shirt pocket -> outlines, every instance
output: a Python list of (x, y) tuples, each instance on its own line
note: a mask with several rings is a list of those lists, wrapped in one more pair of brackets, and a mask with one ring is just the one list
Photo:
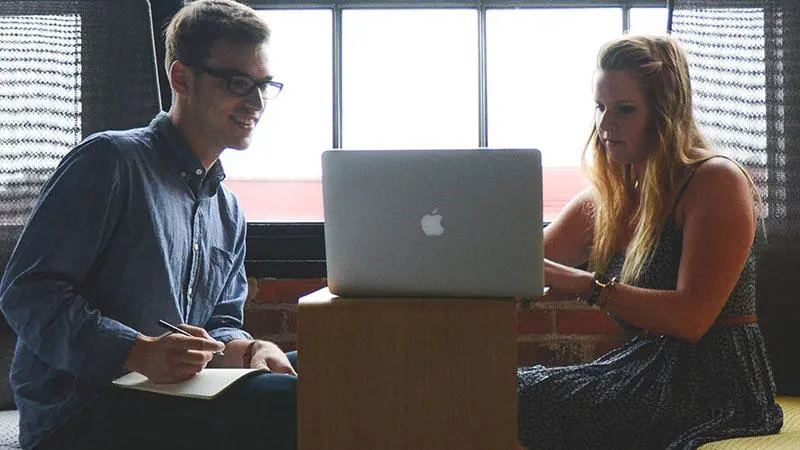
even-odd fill
[(198, 279), (196, 290), (194, 310), (198, 312), (200, 317), (208, 317), (211, 313), (218, 302), (224, 301), (227, 290), (227, 282), (231, 277), (234, 264), (234, 259), (233, 254), (218, 247), (210, 246), (207, 263), (203, 265), (204, 272)]

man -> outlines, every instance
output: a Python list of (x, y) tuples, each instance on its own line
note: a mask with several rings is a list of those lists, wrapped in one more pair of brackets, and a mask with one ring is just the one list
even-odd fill
[[(19, 337), (10, 377), (21, 416), (20, 439), (23, 447), (44, 450), (66, 448), (253, 448), (290, 449), (296, 447), (296, 391), (295, 354), (287, 356), (273, 343), (253, 340), (241, 327), (247, 288), (244, 266), (246, 221), (234, 195), (220, 184), (225, 175), (218, 158), (225, 148), (245, 149), (269, 99), (279, 92), (282, 84), (272, 81), (267, 62), (268, 28), (250, 8), (229, 0), (199, 0), (184, 7), (171, 21), (166, 33), (166, 65), (174, 98), (169, 113), (161, 113), (145, 128), (92, 135), (66, 155), (44, 189), (0, 283), (0, 308)], [(138, 371), (155, 382), (170, 383), (190, 378), (209, 364), (222, 367), (265, 367), (271, 371), (238, 382), (216, 400), (195, 400), (112, 388), (111, 381), (128, 371)], [(192, 336), (162, 333), (157, 320), (178, 324)]]

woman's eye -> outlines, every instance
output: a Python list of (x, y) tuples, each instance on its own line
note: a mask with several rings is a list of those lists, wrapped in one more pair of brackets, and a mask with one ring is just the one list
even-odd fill
[(595, 108), (596, 108), (597, 111), (603, 112), (605, 110), (605, 106), (601, 104), (596, 104)]
[(618, 112), (621, 114), (629, 114), (633, 113), (635, 110), (634, 106), (628, 105), (622, 105), (618, 107)]

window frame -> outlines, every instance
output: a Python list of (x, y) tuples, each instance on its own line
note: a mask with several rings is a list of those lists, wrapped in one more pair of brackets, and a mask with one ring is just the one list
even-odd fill
[[(623, 32), (630, 28), (630, 8), (669, 7), (669, 1), (643, 0), (495, 0), (491, 1), (477, 0), (393, 0), (337, 0), (333, 1), (297, 0), (268, 0), (248, 1), (243, 2), (256, 9), (328, 9), (332, 11), (333, 91), (333, 137), (332, 148), (341, 148), (342, 138), (342, 13), (348, 9), (428, 9), (469, 8), (478, 10), (478, 58), (479, 84), (477, 93), (479, 104), (479, 147), (488, 147), (486, 36), (486, 13), (488, 9), (589, 8), (621, 8), (623, 17)], [(247, 251), (245, 266), (248, 277), (289, 279), (322, 278), (326, 277), (324, 231), (324, 222), (247, 222)]]

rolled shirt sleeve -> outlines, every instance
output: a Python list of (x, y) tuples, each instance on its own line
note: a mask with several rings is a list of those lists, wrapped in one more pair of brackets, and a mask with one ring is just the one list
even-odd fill
[(137, 331), (101, 313), (96, 304), (85, 297), (84, 287), (89, 283), (96, 262), (120, 217), (119, 187), (121, 174), (119, 154), (108, 140), (98, 137), (86, 141), (67, 155), (42, 190), (39, 200), (24, 230), (0, 284), (0, 306), (10, 325), (24, 343), (37, 357), (50, 366), (93, 384), (110, 380), (119, 370), (138, 335)]

